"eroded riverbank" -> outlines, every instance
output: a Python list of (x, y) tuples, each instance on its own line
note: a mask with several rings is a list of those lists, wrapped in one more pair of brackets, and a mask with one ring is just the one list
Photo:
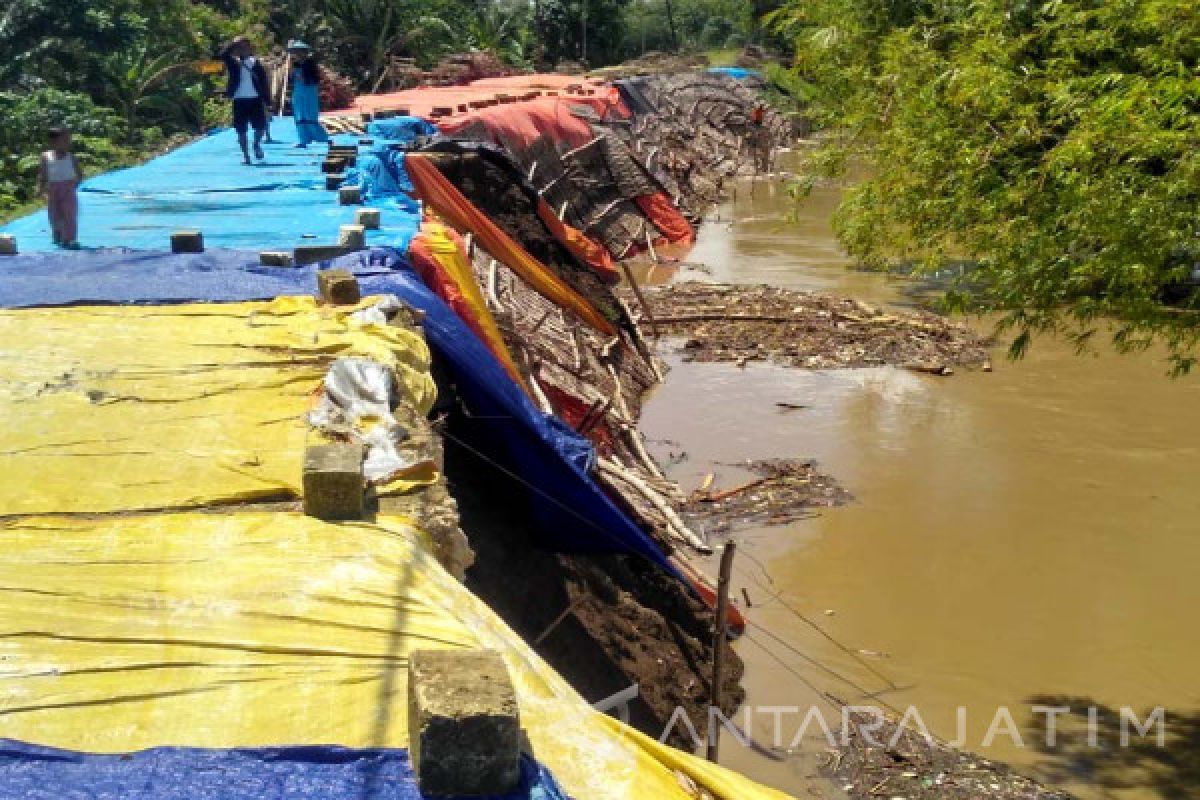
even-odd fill
[[(966, 708), (965, 746), (1088, 797), (1182, 797), (1195, 790), (1188, 742), (1163, 750), (1132, 749), (1113, 759), (1102, 749), (1038, 750), (1032, 704), (1065, 695), (1080, 716), (1091, 703), (1111, 709), (1166, 707), (1169, 743), (1200, 705), (1191, 680), (1198, 654), (1188, 617), (1200, 590), (1189, 573), (1200, 551), (1200, 501), (1192, 490), (1200, 456), (1192, 433), (1200, 421), (1200, 380), (1170, 381), (1155, 354), (1077, 356), (1068, 344), (1043, 339), (1025, 361), (1014, 364), (995, 354), (995, 373), (967, 372), (944, 379), (895, 369), (795, 370), (773, 366), (685, 363), (674, 357), (670, 379), (647, 404), (643, 427), (686, 490), (713, 473), (728, 486), (753, 478), (728, 464), (759, 458), (812, 458), (857, 500), (780, 528), (749, 528), (734, 535), (742, 546), (733, 591), (749, 593), (749, 619), (799, 647), (794, 654), (753, 629), (737, 648), (748, 665), (745, 683), (755, 741), (772, 749), (775, 718), (754, 708), (822, 705), (825, 691), (849, 702), (917, 708), (935, 735), (955, 739), (958, 707)], [(821, 290), (892, 308), (907, 304), (900, 281), (846, 270), (825, 222), (835, 196), (823, 192), (790, 223), (790, 203), (778, 187), (742, 182), (734, 203), (724, 205), (687, 258), (706, 270), (683, 270), (683, 277)], [(801, 717), (783, 717), (784, 747), (765, 756), (724, 737), (723, 762), (804, 797), (827, 758), (823, 741), (810, 739), (800, 752), (787, 752)], [(1000, 706), (1010, 708), (1025, 747), (1003, 734), (983, 748), (985, 733)], [(877, 796), (907, 796), (903, 787), (884, 785)]]

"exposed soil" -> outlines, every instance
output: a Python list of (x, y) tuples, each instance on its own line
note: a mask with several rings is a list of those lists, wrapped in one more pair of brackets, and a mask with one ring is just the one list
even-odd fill
[[(467, 571), (465, 586), (485, 601), (589, 702), (600, 701), (637, 684), (640, 694), (630, 705), (630, 724), (657, 739), (662, 734), (677, 706), (684, 707), (697, 730), (702, 732), (707, 716), (714, 624), (713, 613), (673, 578), (638, 557), (608, 554), (554, 554), (540, 547), (533, 532), (536, 526), (526, 488), (457, 442), (474, 441), (469, 420), (453, 417), (445, 428), (445, 465), (449, 488), (458, 504), (461, 525), (477, 558)], [(744, 665), (733, 649), (727, 649), (720, 706), (730, 716), (745, 698), (740, 684)], [(676, 735), (671, 741), (681, 745), (686, 739)]]
[(660, 333), (684, 338), (682, 347), (686, 360), (735, 362), (742, 366), (751, 361), (771, 362), (787, 366), (820, 369), (891, 365), (934, 374), (949, 375), (956, 366), (990, 369), (987, 341), (965, 326), (926, 311), (885, 311), (855, 300), (765, 286), (738, 286), (693, 282), (686, 282), (644, 290)]
[(685, 508), (687, 515), (716, 523), (709, 532), (722, 532), (749, 525), (785, 525), (808, 516), (811, 508), (841, 505), (852, 499), (850, 493), (841, 488), (833, 478), (819, 472), (812, 461), (785, 459), (770, 459), (737, 464), (758, 477), (753, 480), (724, 488), (710, 486), (698, 489), (691, 494)]
[(990, 798), (994, 800), (1069, 800), (1070, 794), (1050, 790), (1004, 766), (926, 738), (913, 726), (906, 726), (896, 738), (897, 721), (888, 719), (881, 728), (873, 729), (879, 721), (867, 714), (850, 714), (847, 743), (831, 755), (825, 771), (854, 800), (874, 800), (879, 797), (904, 798), (908, 800), (974, 800), (978, 798)]

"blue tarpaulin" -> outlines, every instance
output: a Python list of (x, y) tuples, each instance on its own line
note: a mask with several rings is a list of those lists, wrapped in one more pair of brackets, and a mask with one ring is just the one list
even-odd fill
[(400, 142), (410, 143), (420, 136), (431, 136), (437, 134), (438, 130), (433, 124), (422, 118), (407, 116), (399, 116), (392, 118), (375, 120), (369, 123), (366, 129), (367, 135), (374, 138)]
[(709, 72), (726, 75), (736, 79), (741, 80), (748, 78), (762, 78), (762, 73), (756, 70), (734, 66), (723, 66), (719, 67), (713, 67), (709, 68)]
[[(80, 241), (84, 247), (126, 247), (148, 250), (168, 250), (170, 233), (180, 230), (201, 230), (207, 247), (253, 251), (293, 248), (301, 244), (335, 244), (340, 226), (354, 223), (355, 207), (339, 205), (336, 192), (327, 191), (321, 167), (326, 147), (295, 148), (295, 126), (276, 120), (272, 131), (278, 143), (265, 145), (266, 159), (251, 166), (243, 165), (235, 134), (231, 129), (212, 134), (139, 166), (90, 178), (80, 187)], [(405, 249), (420, 223), (417, 203), (405, 195), (381, 198), (377, 204), (382, 212), (382, 229), (368, 232), (368, 243)], [(5, 225), (3, 232), (15, 235), (22, 253), (55, 249), (44, 210)]]
[[(218, 749), (162, 747), (123, 755), (85, 754), (0, 739), (0, 798), (31, 800), (63, 800), (67, 798), (120, 798), (124, 800), (263, 800), (422, 800), (406, 749), (354, 749), (332, 746)], [(522, 758), (519, 788), (493, 800), (568, 800), (548, 771), (527, 757)]]

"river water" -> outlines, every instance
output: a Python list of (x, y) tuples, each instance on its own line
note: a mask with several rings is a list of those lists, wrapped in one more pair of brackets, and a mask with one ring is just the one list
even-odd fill
[[(935, 735), (960, 739), (959, 714), (965, 714), (965, 747), (1088, 798), (1200, 797), (1200, 638), (1196, 619), (1200, 597), (1200, 376), (1171, 380), (1161, 353), (1079, 355), (1065, 342), (1039, 338), (1026, 359), (1011, 363), (998, 348), (993, 371), (934, 377), (892, 369), (801, 371), (761, 365), (691, 364), (672, 356), (670, 380), (647, 403), (642, 427), (661, 457), (684, 456), (671, 470), (686, 490), (713, 470), (720, 485), (735, 486), (746, 474), (731, 464), (751, 457), (812, 457), (854, 495), (855, 501), (786, 527), (741, 530), (733, 590), (751, 620), (797, 648), (793, 652), (755, 627), (737, 646), (747, 663), (749, 725), (759, 749), (749, 749), (725, 735), (721, 760), (768, 784), (806, 796), (837, 793), (811, 779), (826, 747), (811, 733), (796, 751), (788, 748), (804, 711), (816, 704), (833, 725), (838, 717), (816, 690), (853, 703), (914, 709)], [(688, 260), (708, 266), (712, 280), (820, 290), (879, 304), (905, 304), (902, 280), (850, 270), (828, 226), (838, 193), (824, 189), (797, 210), (779, 184), (745, 182), (704, 228)], [(1088, 707), (1134, 710), (1165, 709), (1166, 750), (1131, 733), (1136, 747), (1113, 753), (1108, 729), (1100, 732), (1100, 746), (1041, 752), (1032, 707), (1044, 695), (1085, 722)], [(1000, 707), (1008, 708), (1022, 740), (1007, 733)], [(1000, 728), (987, 748), (983, 737), (1000, 714)], [(780, 412), (775, 402), (804, 405), (800, 411)], [(800, 713), (761, 711), (768, 706), (798, 707)]]

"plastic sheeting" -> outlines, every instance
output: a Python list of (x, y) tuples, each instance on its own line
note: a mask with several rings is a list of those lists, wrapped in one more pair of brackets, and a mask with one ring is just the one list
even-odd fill
[(721, 66), (719, 67), (711, 67), (708, 71), (713, 73), (726, 75), (733, 78), (740, 80), (748, 78), (762, 78), (762, 73), (756, 70), (747, 68), (732, 66)]
[(494, 144), (484, 142), (441, 139), (428, 145), (422, 152), (453, 153), (471, 153), (506, 172), (513, 183), (521, 188), (535, 208), (540, 219), (556, 240), (582, 264), (586, 264), (607, 283), (616, 283), (621, 279), (611, 254), (603, 245), (561, 220), (506, 151)]
[(406, 168), (420, 198), (452, 226), (461, 232), (473, 233), (487, 252), (513, 270), (536, 290), (559, 306), (572, 312), (585, 323), (601, 333), (612, 335), (616, 329), (587, 300), (559, 277), (530, 255), (527, 251), (474, 206), (426, 159), (417, 154), (409, 154), (405, 161)]
[[(483, 79), (463, 85), (442, 87), (429, 86), (381, 94), (361, 95), (355, 99), (355, 112), (374, 112), (384, 110), (400, 110), (406, 114), (427, 119), (433, 119), (432, 111), (438, 107), (453, 109), (451, 116), (438, 118), (437, 123), (444, 132), (459, 128), (463, 121), (474, 117), (475, 111), (459, 112), (458, 107), (472, 102), (497, 100), (500, 95), (519, 96), (531, 92), (555, 91), (565, 93), (567, 86), (578, 86), (585, 92), (592, 91), (591, 95), (576, 93), (565, 96), (562, 100), (574, 104), (585, 105), (602, 115), (612, 110), (622, 114), (617, 93), (608, 87), (579, 76), (547, 75), (523, 75), (501, 78)], [(533, 101), (508, 102), (491, 108), (508, 110), (519, 109), (523, 112), (531, 104), (556, 99), (543, 97)], [(335, 116), (345, 112), (330, 112)]]
[(463, 241), (456, 232), (439, 223), (429, 221), (411, 242), (409, 256), (411, 261), (428, 287), (444, 300), (485, 344), (517, 383), (523, 383), (521, 376), (492, 314), (487, 306), (463, 247)]
[(485, 128), (493, 142), (504, 146), (527, 147), (543, 136), (555, 142), (565, 142), (571, 147), (578, 147), (590, 141), (594, 135), (589, 122), (573, 113), (573, 107), (581, 107), (603, 119), (613, 114), (623, 119), (626, 115), (617, 88), (606, 87), (597, 91), (597, 96), (543, 97), (528, 101), (493, 106), (439, 121), (439, 127), (444, 133), (453, 134), (465, 129)]
[(405, 116), (375, 120), (369, 123), (366, 128), (366, 133), (370, 137), (398, 142), (410, 143), (422, 136), (431, 136), (437, 133), (438, 129), (429, 122), (419, 117)]
[[(347, 312), (321, 309), (311, 297), (292, 297), (268, 303), (158, 307), (85, 307), (0, 312), (0, 413), (7, 422), (0, 430), (0, 452), (5, 453), (5, 469), (0, 471), (0, 515), (172, 508), (301, 495), (301, 463), (307, 431), (304, 416), (332, 361), (341, 356), (363, 356), (395, 369), (404, 399), (422, 413), (431, 407), (437, 391), (429, 374), (429, 351), (421, 336), (400, 328), (356, 323)], [(401, 492), (432, 479), (425, 474), (379, 486), (380, 493)]]
[[(571, 797), (593, 800), (688, 798), (673, 774), (678, 769), (726, 800), (769, 800), (783, 796), (683, 753), (671, 752), (595, 712), (480, 600), (441, 568), (418, 532), (402, 518), (382, 517), (375, 523), (329, 524), (289, 513), (169, 514), (93, 520), (57, 518), (15, 519), (0, 523), (0, 581), (6, 596), (0, 607), (0, 644), (6, 656), (0, 678), (0, 710), (6, 736), (40, 745), (102, 754), (123, 753), (156, 747), (257, 748), (313, 743), (363, 749), (407, 747), (407, 663), (414, 649), (493, 648), (503, 655), (517, 692), (521, 720), (533, 753)], [(334, 797), (308, 776), (298, 776), (293, 788), (299, 797)], [(0, 749), (0, 775), (30, 764)], [(264, 767), (257, 777), (265, 783), (279, 773)]]
[[(325, 147), (294, 148), (295, 127), (276, 122), (272, 131), (278, 143), (265, 146), (267, 159), (250, 167), (243, 164), (234, 131), (226, 130), (195, 141), (137, 167), (112, 172), (86, 180), (80, 189), (80, 240), (85, 247), (128, 247), (144, 250), (170, 250), (170, 233), (186, 229), (201, 230), (207, 247), (257, 252), (274, 249), (290, 249), (300, 244), (336, 243), (339, 226), (354, 223), (355, 207), (338, 205), (337, 194), (327, 191), (320, 167)], [(421, 221), (411, 201), (382, 205), (382, 228), (367, 232), (369, 244), (404, 248)], [(38, 212), (5, 226), (2, 230), (15, 235), (22, 252), (54, 250), (45, 212)]]
[[(109, 755), (87, 754), (0, 740), (0, 778), (5, 796), (27, 800), (60, 800), (71, 797), (118, 797), (124, 800), (194, 800), (198, 798), (220, 798), (224, 800), (326, 800), (330, 798), (368, 798), (372, 800), (423, 800), (406, 749), (352, 749), (329, 746), (303, 746), (250, 749), (155, 748), (131, 754)], [(490, 800), (568, 800), (548, 771), (528, 757), (522, 757), (520, 783), (514, 791)]]
[(690, 224), (666, 194), (661, 192), (635, 198), (635, 202), (642, 211), (663, 234), (664, 238), (672, 244), (679, 243), (688, 244), (694, 241), (694, 231)]
[[(366, 295), (394, 295), (428, 313), (423, 326), (427, 342), (451, 367), (455, 384), (477, 418), (481, 443), (489, 455), (537, 488), (542, 544), (548, 548), (568, 551), (635, 552), (674, 572), (655, 543), (611, 502), (589, 474), (594, 454), (589, 442), (558, 420), (542, 415), (491, 352), (445, 302), (429, 289), (397, 252), (384, 248), (336, 259), (331, 265), (353, 271)], [(226, 302), (312, 292), (317, 267), (249, 270), (235, 259), (210, 261), (203, 267), (178, 272), (166, 292), (168, 302), (181, 298)], [(154, 293), (166, 284), (139, 280), (144, 271), (167, 276), (175, 259), (162, 255), (162, 262), (143, 258), (129, 265), (114, 255), (91, 267), (88, 284), (104, 286), (107, 294), (124, 293), (125, 302), (150, 303), (161, 301)], [(18, 292), (0, 282), (0, 302), (7, 303), (14, 297), (40, 302), (72, 302), (72, 287), (41, 273), (27, 276)], [(299, 461), (292, 472), (280, 472), (263, 488), (278, 492), (285, 478), (298, 481)], [(125, 316), (122, 325), (131, 326), (138, 309), (110, 309)], [(80, 284), (73, 289), (77, 300), (96, 293)], [(6, 342), (27, 334), (29, 328), (13, 329)], [(109, 309), (80, 310), (80, 320)], [(174, 309), (146, 309), (153, 315), (169, 315)], [(92, 254), (68, 254), (86, 260), (98, 258)], [(0, 319), (16, 319), (19, 314), (0, 314)], [(321, 380), (314, 371), (312, 387)], [(14, 342), (8, 350), (21, 353)]]

